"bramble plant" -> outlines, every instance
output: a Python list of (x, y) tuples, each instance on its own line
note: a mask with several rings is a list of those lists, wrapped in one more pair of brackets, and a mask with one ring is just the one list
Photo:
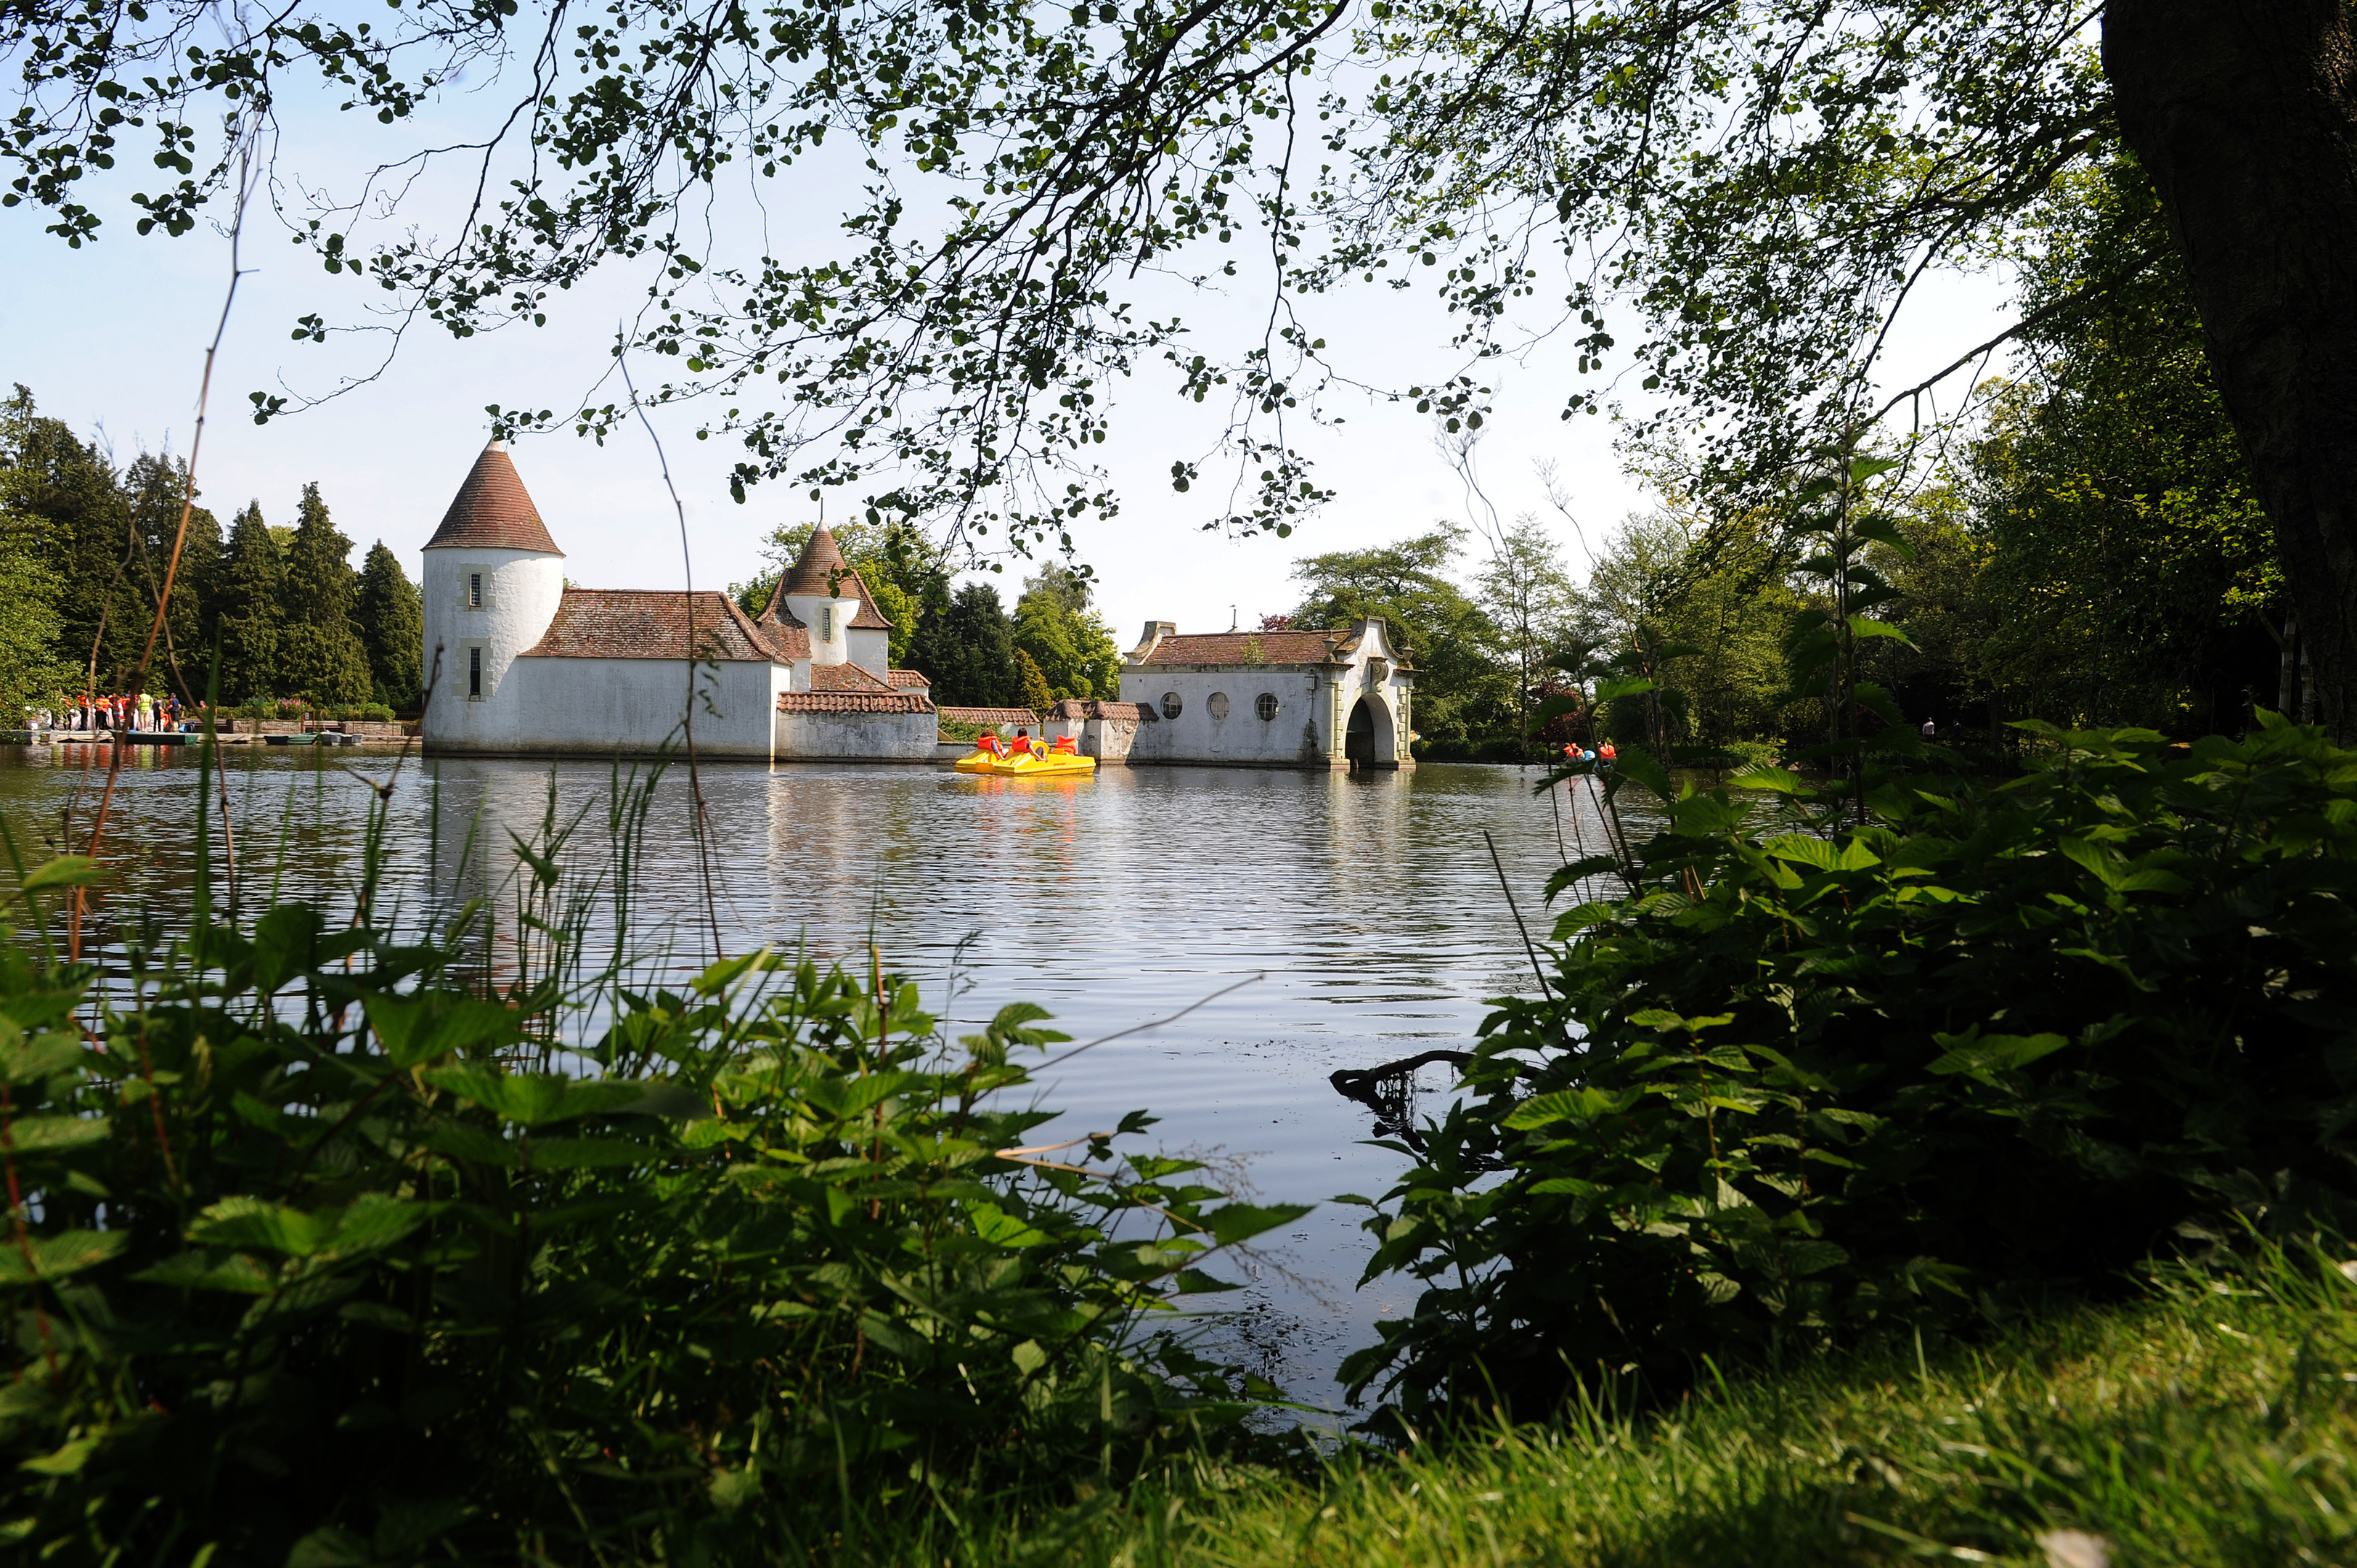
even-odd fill
[[(0, 1395), (0, 1541), (25, 1561), (241, 1563), (650, 1560), (853, 1547), (859, 1520), (901, 1506), (946, 1513), (974, 1494), (1053, 1498), (1226, 1433), (1275, 1391), (1199, 1357), (1169, 1325), (1178, 1297), (1226, 1288), (1202, 1268), (1211, 1255), (1304, 1211), (1223, 1201), (1188, 1161), (1113, 1152), (1150, 1119), (1026, 1148), (1050, 1112), (1025, 1108), (1023, 1054), (1063, 1040), (1026, 1004), (951, 1047), (908, 983), (876, 968), (866, 982), (764, 950), (714, 965), (678, 987), (640, 983), (622, 966), (588, 975), (553, 806), (547, 832), (520, 851), (519, 921), (544, 956), (495, 985), (470, 959), (493, 906), (479, 899), (413, 935), (389, 929), (365, 879), (356, 918), (288, 903), (245, 922), (216, 919), (201, 865), (190, 931), (113, 983), (48, 950), (40, 901), (99, 872), (72, 857), (20, 875), (29, 932), (0, 943), (0, 1138), (13, 1206), (0, 1271), (8, 1301), (13, 1377)], [(646, 794), (618, 778), (613, 817), (623, 882)]]
[[(2108, 1295), (2145, 1259), (2253, 1228), (2285, 1236), (2357, 1223), (2357, 755), (2273, 715), (2250, 737), (2172, 746), (2150, 731), (2066, 732), (2029, 725), (2047, 753), (2031, 772), (1991, 789), (1887, 775), (1868, 797), (1872, 823), (1845, 829), (1854, 786), (1842, 779), (1820, 794), (1771, 765), (1736, 777), (1827, 812), (1779, 837), (1746, 831), (1754, 807), (1725, 790), (1676, 786), (1649, 756), (1631, 752), (1612, 783), (1659, 794), (1667, 826), (1636, 853), (1632, 892), (1562, 915), (1549, 995), (1499, 1004), (1466, 1076), (1476, 1093), (1429, 1132), (1425, 1152), (1367, 1224), (1381, 1244), (1367, 1273), (1405, 1271), (1428, 1284), (1414, 1313), (1344, 1364), (1354, 1392), (1378, 1387), (1418, 1419), (1464, 1400), (1541, 1411), (1573, 1380), (1638, 1375), (1658, 1393), (1685, 1386), (1700, 1365), (1776, 1358), (1825, 1344), (1953, 1326), (2040, 1301)], [(1555, 891), (1617, 863), (1600, 857), (1558, 873)]]

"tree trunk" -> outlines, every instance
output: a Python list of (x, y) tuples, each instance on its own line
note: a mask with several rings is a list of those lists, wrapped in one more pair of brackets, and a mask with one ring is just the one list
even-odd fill
[(2126, 137), (2154, 180), (2183, 260), (2213, 372), (2273, 528), (2312, 674), (2319, 719), (2342, 738), (2357, 734), (2357, 46), (2347, 0), (2108, 0), (2102, 53)]

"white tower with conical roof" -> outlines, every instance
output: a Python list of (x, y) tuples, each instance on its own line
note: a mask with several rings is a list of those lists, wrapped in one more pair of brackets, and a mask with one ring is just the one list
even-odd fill
[(521, 695), (507, 680), (516, 657), (540, 641), (557, 614), (565, 594), (564, 559), (521, 481), (503, 440), (492, 439), (479, 456), (423, 553), (424, 670), (434, 689), (423, 722), (428, 748), (500, 750), (516, 741), (522, 713)]

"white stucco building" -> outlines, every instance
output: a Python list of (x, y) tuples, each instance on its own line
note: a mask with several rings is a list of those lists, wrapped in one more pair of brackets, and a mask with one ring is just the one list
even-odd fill
[(1102, 725), (1109, 746), (1126, 718), (1126, 757), (1131, 765), (1189, 764), (1327, 769), (1404, 769), (1415, 767), (1410, 750), (1412, 666), (1392, 642), (1383, 621), (1370, 618), (1354, 628), (1326, 631), (1282, 630), (1179, 635), (1172, 622), (1148, 622), (1140, 644), (1125, 657), (1122, 679), (1123, 714), (1107, 703)]
[(651, 752), (680, 740), (693, 660), (695, 744), (699, 759), (930, 761), (938, 726), (924, 677), (888, 667), (890, 626), (823, 528), (756, 618), (720, 592), (577, 588), (565, 584), (562, 554), (535, 509), (502, 442), (493, 440), (480, 455), (423, 554), (425, 667), (433, 690), (423, 720), (426, 750), (447, 754), (606, 756)]

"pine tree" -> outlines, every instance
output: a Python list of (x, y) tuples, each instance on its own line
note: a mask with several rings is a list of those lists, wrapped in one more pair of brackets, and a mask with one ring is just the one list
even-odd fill
[(1024, 696), (1017, 678), (1010, 628), (996, 589), (987, 584), (971, 584), (948, 596), (945, 580), (935, 586), (939, 600), (926, 604), (909, 651), (909, 664), (932, 679), (934, 701), (951, 705), (1010, 706), (1020, 704)]
[(421, 699), (423, 643), (422, 595), (407, 577), (397, 556), (379, 539), (366, 556), (360, 576), (355, 612), (359, 632), (371, 670), (376, 701), (398, 710), (414, 710)]
[[(150, 689), (166, 688), (169, 660), (176, 657), (192, 694), (202, 695), (211, 627), (216, 618), (207, 603), (219, 575), (221, 543), (219, 523), (206, 508), (190, 507), (178, 569), (173, 575), (171, 611), (167, 622), (168, 640), (157, 643), (151, 667)], [(188, 481), (185, 462), (168, 456), (144, 453), (126, 468), (122, 485), (130, 507), (135, 554), (126, 575), (141, 612), (137, 618), (138, 640), (142, 645), (171, 561)]]
[(316, 482), (304, 486), (297, 523), (286, 551), (281, 596), (285, 626), (277, 664), (288, 695), (301, 695), (320, 707), (340, 707), (368, 701), (374, 684), (367, 654), (351, 624), (360, 583), (349, 562), (352, 542), (337, 531)]
[(71, 668), (70, 689), (79, 695), (87, 685), (110, 693), (138, 654), (132, 636), (143, 637), (146, 627), (123, 570), (131, 545), (128, 508), (111, 466), (98, 450), (78, 439), (62, 422), (38, 416), (30, 392), (19, 383), (8, 407), (16, 507), (43, 524), (36, 552), (66, 589), (57, 602), (55, 656)]
[(225, 702), (240, 703), (274, 694), (283, 621), (281, 602), (284, 571), (277, 544), (263, 519), (258, 501), (253, 501), (236, 516), (222, 562), (214, 597), (221, 651), (221, 694)]

